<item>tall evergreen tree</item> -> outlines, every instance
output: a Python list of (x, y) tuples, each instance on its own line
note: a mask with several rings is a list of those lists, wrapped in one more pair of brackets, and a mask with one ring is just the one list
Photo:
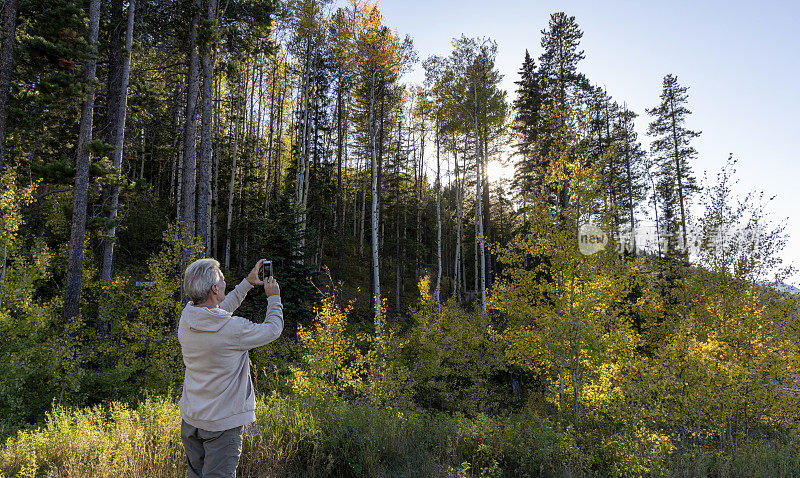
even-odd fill
[(512, 128), (516, 135), (515, 149), (519, 159), (517, 160), (513, 186), (523, 193), (542, 186), (544, 169), (539, 157), (536, 153), (536, 144), (539, 138), (541, 105), (542, 101), (539, 75), (534, 61), (526, 49), (524, 60), (519, 73), (521, 79), (515, 82), (518, 86), (516, 98), (513, 103), (514, 117)]
[(626, 225), (631, 239), (630, 247), (635, 255), (639, 246), (636, 241), (637, 229), (635, 214), (635, 208), (647, 197), (647, 186), (645, 153), (638, 141), (637, 134), (634, 128), (634, 120), (637, 115), (632, 111), (623, 106), (616, 116), (613, 126), (612, 134), (617, 145), (617, 150), (622, 164), (623, 182), (621, 204), (627, 212), (620, 217), (623, 219), (622, 224)]
[(184, 244), (188, 247), (190, 239), (196, 232), (196, 201), (197, 197), (196, 184), (197, 163), (196, 158), (196, 122), (197, 102), (199, 94), (199, 54), (197, 48), (197, 38), (201, 15), (201, 0), (194, 0), (186, 3), (186, 12), (192, 15), (186, 43), (186, 100), (183, 139), (183, 152), (182, 179), (180, 197), (180, 208), (179, 220)]
[[(543, 130), (540, 134), (538, 153), (543, 157), (547, 157), (565, 126), (565, 116), (569, 110), (578, 107), (578, 92), (585, 80), (577, 71), (578, 62), (584, 58), (584, 52), (578, 49), (583, 33), (578, 26), (574, 16), (568, 16), (562, 12), (551, 14), (548, 29), (542, 31), (541, 45), (543, 52), (539, 59), (539, 70), (541, 81), (541, 93), (547, 112), (543, 119)], [(560, 180), (553, 193), (544, 195), (544, 199), (555, 195), (555, 201), (561, 210), (570, 206), (570, 188), (569, 171), (564, 171)], [(562, 165), (569, 169), (569, 161)]]
[(699, 190), (689, 162), (696, 157), (696, 151), (690, 142), (701, 134), (685, 127), (686, 118), (691, 112), (686, 106), (688, 98), (688, 88), (680, 86), (676, 76), (669, 74), (664, 77), (660, 105), (646, 111), (654, 118), (648, 128), (648, 135), (655, 137), (650, 147), (656, 171), (658, 198), (663, 211), (661, 231), (667, 235), (668, 253), (679, 252), (685, 256), (687, 245), (687, 220), (688, 210), (693, 194)]
[(573, 95), (581, 83), (582, 78), (577, 69), (578, 62), (584, 58), (583, 50), (578, 50), (583, 33), (580, 29), (574, 16), (567, 16), (563, 11), (551, 14), (547, 30), (543, 30), (541, 44), (543, 52), (539, 59), (539, 71), (542, 82), (543, 97), (549, 102), (554, 102), (562, 110), (568, 107), (569, 103), (574, 99)]
[(69, 252), (69, 260), (68, 264), (63, 316), (65, 323), (72, 324), (78, 317), (80, 304), (84, 246), (85, 238), (90, 165), (92, 150), (92, 129), (94, 109), (95, 89), (94, 83), (96, 74), (100, 11), (100, 0), (92, 0), (89, 6), (89, 25), (87, 40), (90, 50), (84, 69), (86, 92), (81, 114), (80, 129), (76, 150), (76, 170)]
[[(115, 0), (112, 4), (112, 17), (111, 40), (109, 47), (108, 115), (108, 143), (115, 147), (111, 155), (112, 164), (115, 169), (116, 179), (105, 193), (108, 202), (110, 227), (105, 231), (101, 246), (100, 274), (103, 290), (102, 294), (103, 308), (98, 318), (97, 327), (100, 337), (105, 338), (110, 330), (110, 317), (104, 313), (110, 299), (107, 292), (113, 271), (114, 241), (116, 234), (117, 209), (119, 202), (119, 183), (121, 179), (125, 123), (127, 111), (127, 102), (136, 0), (129, 1), (127, 15), (123, 16), (122, 0)], [(121, 28), (124, 17), (125, 29)]]
[(13, 63), (13, 54), (15, 38), (17, 17), (17, 0), (7, 0), (4, 5), (2, 32), (2, 44), (0, 47), (0, 175), (4, 169), (6, 143), (8, 111), (8, 105), (11, 83), (11, 78)]

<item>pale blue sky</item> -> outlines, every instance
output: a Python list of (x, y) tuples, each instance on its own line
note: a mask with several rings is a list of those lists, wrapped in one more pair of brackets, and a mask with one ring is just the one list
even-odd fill
[[(645, 147), (650, 141), (644, 134), (649, 118), (644, 109), (657, 105), (664, 74), (675, 74), (682, 85), (689, 87), (689, 108), (693, 112), (686, 126), (703, 133), (694, 143), (699, 155), (692, 168), (700, 181), (705, 170), (712, 179), (731, 153), (740, 160), (737, 165), (739, 183), (735, 191), (742, 194), (750, 190), (763, 190), (769, 195), (778, 195), (768, 208), (776, 221), (786, 218), (786, 230), (791, 236), (782, 257), (800, 267), (800, 216), (794, 212), (800, 207), (800, 156), (798, 152), (800, 100), (800, 35), (796, 30), (800, 20), (800, 5), (790, 1), (739, 2), (735, 1), (505, 1), (446, 1), (382, 0), (379, 5), (387, 25), (402, 35), (411, 35), (421, 60), (433, 54), (447, 55), (452, 38), (462, 35), (490, 37), (498, 42), (497, 68), (505, 75), (503, 85), (512, 99), (517, 75), (526, 47), (534, 58), (539, 57), (541, 32), (546, 27), (551, 13), (561, 11), (574, 16), (584, 33), (581, 45), (586, 57), (578, 67), (595, 84), (604, 85), (613, 98), (638, 113), (637, 129)], [(421, 81), (420, 68), (408, 75), (409, 81)], [(800, 273), (791, 282), (800, 283)]]

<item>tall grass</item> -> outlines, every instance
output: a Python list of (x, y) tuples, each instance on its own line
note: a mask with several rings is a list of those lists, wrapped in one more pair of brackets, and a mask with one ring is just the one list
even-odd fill
[[(796, 476), (800, 473), (800, 441), (789, 435), (743, 443), (734, 457), (709, 450), (677, 450), (666, 454), (663, 446), (653, 446), (652, 436), (636, 445), (637, 434), (620, 434), (613, 440), (592, 440), (535, 415), (511, 414), (502, 417), (474, 416), (417, 410), (405, 411), (378, 408), (369, 404), (334, 400), (314, 401), (274, 394), (257, 399), (257, 436), (245, 436), (238, 477), (298, 476), (419, 476), (432, 477), (527, 476)], [(0, 477), (176, 477), (185, 475), (185, 459), (179, 434), (181, 417), (175, 401), (151, 396), (134, 408), (120, 403), (81, 409), (54, 408), (48, 413), (45, 425), (37, 429), (19, 431), (0, 446)]]
[(103, 406), (72, 410), (56, 406), (48, 413), (44, 427), (32, 430), (22, 430), (8, 439), (0, 451), (0, 471), (4, 476), (37, 477), (41, 476), (56, 477), (175, 477), (185, 473), (183, 449), (179, 434), (181, 419), (177, 405), (166, 398), (146, 398), (135, 410), (118, 402)]

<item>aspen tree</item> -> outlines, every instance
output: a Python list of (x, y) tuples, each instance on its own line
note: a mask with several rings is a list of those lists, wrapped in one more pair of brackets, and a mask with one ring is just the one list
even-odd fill
[[(383, 114), (383, 90), (387, 85), (397, 79), (412, 57), (410, 38), (402, 41), (387, 28), (381, 24), (382, 18), (376, 6), (367, 10), (356, 31), (356, 49), (359, 60), (358, 68), (360, 80), (365, 88), (368, 99), (368, 124), (369, 138), (368, 147), (372, 173), (371, 235), (372, 263), (372, 295), (375, 309), (376, 335), (381, 336), (382, 307), (380, 291), (379, 234), (379, 183), (379, 138), (378, 123), (382, 124), (382, 118), (376, 118), (376, 107), (380, 106)], [(376, 98), (380, 94), (380, 105), (376, 105)]]

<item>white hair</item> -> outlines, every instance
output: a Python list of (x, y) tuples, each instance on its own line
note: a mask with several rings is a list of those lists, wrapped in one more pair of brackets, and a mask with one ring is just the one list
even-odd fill
[(195, 305), (206, 300), (210, 295), (212, 286), (218, 282), (222, 276), (219, 262), (212, 258), (205, 258), (196, 260), (186, 268), (184, 278), (184, 290)]

